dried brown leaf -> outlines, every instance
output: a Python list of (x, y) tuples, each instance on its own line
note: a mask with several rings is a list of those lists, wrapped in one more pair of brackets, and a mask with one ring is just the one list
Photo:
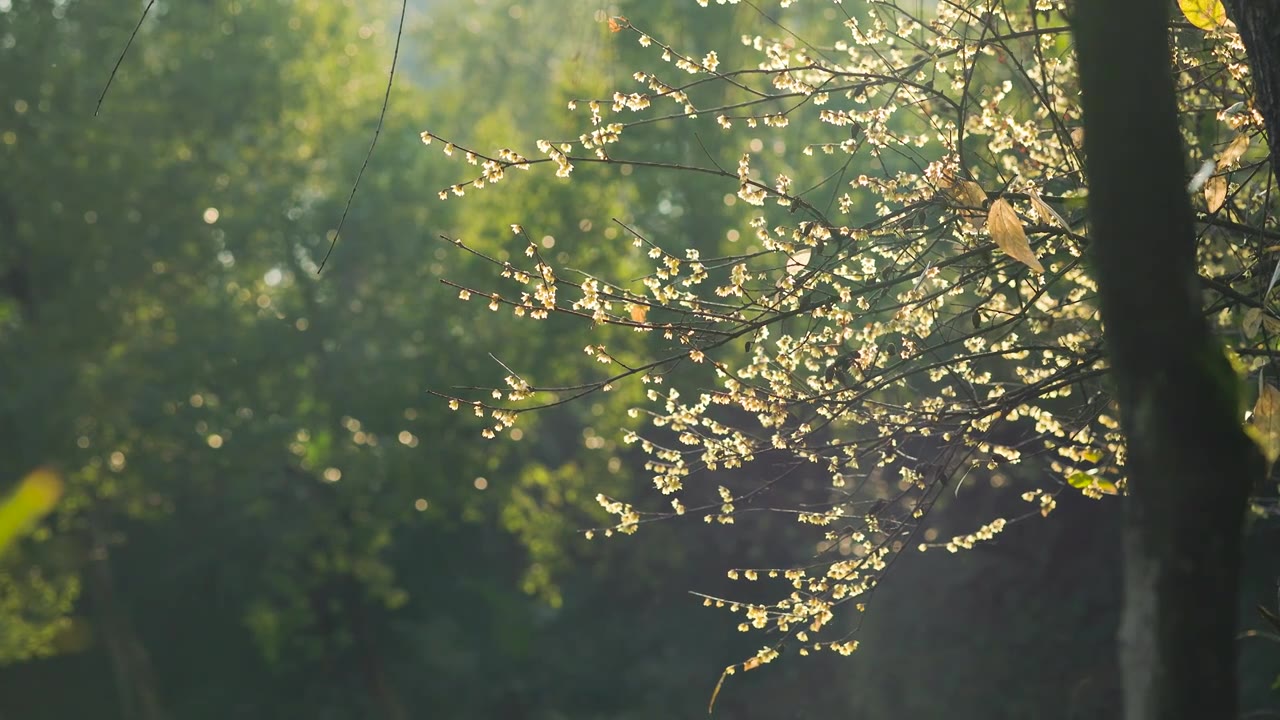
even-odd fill
[(1031, 268), (1034, 272), (1043, 273), (1044, 269), (1031, 249), (1021, 221), (1013, 207), (1001, 197), (992, 203), (987, 218), (987, 227), (997, 246), (1006, 254)]
[(970, 207), (982, 207), (988, 197), (980, 185), (974, 181), (970, 180), (960, 180), (954, 188), (954, 193), (957, 200), (960, 204)]
[(1248, 149), (1250, 144), (1250, 139), (1247, 134), (1241, 133), (1224, 149), (1217, 159), (1217, 168), (1221, 170), (1226, 169), (1236, 164)]
[(1269, 463), (1275, 462), (1280, 456), (1280, 390), (1269, 384), (1264, 384), (1253, 409), (1252, 423), (1258, 432), (1258, 441)]
[(978, 183), (971, 180), (947, 177), (951, 184), (943, 187), (955, 204), (961, 208), (959, 215), (966, 224), (972, 228), (976, 229), (981, 225), (982, 213), (974, 208), (980, 208), (985, 204), (987, 197), (986, 193)]
[(1205, 184), (1203, 190), (1208, 210), (1211, 214), (1217, 212), (1224, 204), (1226, 199), (1228, 188), (1228, 182), (1226, 176), (1222, 175), (1216, 175), (1208, 180)]
[(1263, 309), (1255, 307), (1247, 310), (1244, 314), (1242, 320), (1242, 327), (1245, 337), (1252, 337), (1258, 334), (1263, 320)]
[(1029, 189), (1028, 193), (1031, 203), (1032, 208), (1040, 221), (1046, 224), (1056, 224), (1065, 229), (1068, 229), (1068, 225), (1064, 218), (1045, 202), (1034, 189)]

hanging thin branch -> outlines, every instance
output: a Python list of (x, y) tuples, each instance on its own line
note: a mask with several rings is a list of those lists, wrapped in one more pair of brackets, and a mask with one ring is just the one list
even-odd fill
[(131, 35), (119, 56), (103, 88), (95, 108), (94, 116), (97, 118), (106, 95), (123, 61), (148, 14), (156, 0), (150, 0), (144, 9)]
[(333, 251), (341, 232), (363, 175), (368, 165), (382, 128), (387, 111), (395, 73), (407, 9), (407, 0), (402, 0), (402, 5), (399, 26), (397, 32), (393, 55), (383, 102), (378, 121), (371, 143), (346, 202), (339, 224), (332, 239), (330, 246), (317, 270), (317, 274), (321, 273)]

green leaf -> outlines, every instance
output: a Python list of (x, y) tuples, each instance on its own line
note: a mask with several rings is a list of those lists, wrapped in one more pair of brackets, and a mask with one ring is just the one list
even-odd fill
[(1111, 495), (1118, 495), (1118, 489), (1115, 484), (1107, 480), (1099, 478), (1092, 473), (1097, 471), (1078, 471), (1067, 478), (1068, 484), (1075, 488), (1082, 490), (1096, 486), (1098, 490), (1104, 494)]

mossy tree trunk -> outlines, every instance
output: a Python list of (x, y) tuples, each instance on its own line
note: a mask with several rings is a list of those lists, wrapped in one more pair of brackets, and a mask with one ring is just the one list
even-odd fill
[(1250, 484), (1264, 472), (1260, 453), (1243, 431), (1237, 379), (1206, 322), (1196, 273), (1193, 216), (1185, 184), (1184, 153), (1178, 133), (1167, 31), (1171, 4), (1164, 0), (1078, 0), (1075, 19), (1085, 125), (1091, 242), (1112, 373), (1128, 443), (1128, 490), (1123, 537), (1125, 581), (1120, 650), (1126, 719), (1235, 718), (1237, 705), (1235, 631), (1242, 523)]

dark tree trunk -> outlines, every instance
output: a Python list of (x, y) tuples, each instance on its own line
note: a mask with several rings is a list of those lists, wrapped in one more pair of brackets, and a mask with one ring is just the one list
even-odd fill
[(167, 716), (162, 706), (157, 682), (149, 655), (125, 609), (118, 604), (105, 530), (101, 526), (102, 519), (95, 517), (91, 522), (90, 532), (92, 559), (87, 574), (87, 591), (93, 606), (97, 627), (110, 657), (117, 685), (120, 714), (126, 720), (164, 720)]
[(1120, 650), (1126, 718), (1130, 720), (1234, 718), (1237, 704), (1235, 631), (1242, 523), (1249, 487), (1264, 472), (1260, 452), (1243, 432), (1237, 380), (1204, 319), (1195, 266), (1193, 217), (1186, 189), (1167, 37), (1170, 4), (1165, 0), (1078, 0), (1075, 19), (1084, 117), (1092, 248), (1112, 373), (1128, 443), (1124, 541), (1125, 584)]
[(1280, 143), (1280, 0), (1227, 0), (1224, 4), (1230, 17), (1235, 24), (1245, 45), (1254, 87), (1254, 104), (1264, 119), (1273, 171), (1280, 179), (1280, 152), (1277, 148)]

